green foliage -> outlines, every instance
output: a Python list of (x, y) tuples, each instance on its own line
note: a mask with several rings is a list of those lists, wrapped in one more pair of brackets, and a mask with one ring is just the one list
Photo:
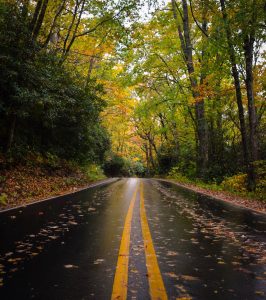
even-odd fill
[(260, 194), (260, 195), (262, 199), (266, 199), (266, 160), (262, 160), (254, 162), (254, 164), (256, 175), (256, 193)]
[(143, 163), (139, 161), (134, 162), (132, 164), (133, 174), (140, 177), (144, 177), (146, 172), (146, 169)]
[[(264, 137), (265, 121), (264, 99), (265, 93), (265, 52), (261, 46), (266, 34), (261, 25), (264, 21), (262, 1), (246, 3), (247, 1), (226, 1), (228, 24), (224, 22), (219, 2), (195, 1), (192, 9), (188, 0), (189, 33), (182, 32), (184, 37), (191, 37), (193, 73), (189, 77), (188, 63), (185, 59), (182, 43), (177, 34), (178, 30), (185, 31), (182, 18), (174, 19), (172, 3), (158, 4), (164, 9), (155, 9), (155, 3), (150, 3), (152, 14), (147, 22), (136, 22), (142, 1), (85, 1), (84, 11), (79, 7), (80, 1), (67, 1), (65, 6), (59, 1), (50, 1), (37, 37), (34, 38), (31, 25), (37, 1), (0, 1), (0, 155), (5, 152), (5, 161), (12, 163), (26, 160), (29, 164), (31, 155), (39, 157), (39, 162), (51, 171), (57, 170), (62, 162), (67, 160), (84, 167), (84, 172), (95, 178), (102, 177), (101, 170), (95, 165), (102, 165), (107, 176), (141, 176), (155, 174), (165, 174), (182, 181), (196, 181), (200, 184), (223, 183), (228, 189), (240, 191), (245, 183), (245, 168), (239, 122), (238, 106), (236, 102), (225, 24), (230, 26), (237, 70), (241, 70), (239, 76), (248, 144), (252, 145), (250, 133), (250, 114), (247, 103), (245, 47), (243, 42), (254, 33), (253, 95), (257, 113), (258, 158), (265, 159), (266, 145)], [(265, 188), (265, 164), (258, 161), (255, 165), (257, 180), (257, 190), (263, 192)], [(206, 22), (207, 37), (193, 22), (197, 19)], [(179, 13), (185, 17), (184, 7), (178, 2)], [(81, 12), (81, 18), (72, 14)], [(189, 14), (194, 9), (194, 15)]]
[(143, 163), (139, 161), (135, 161), (130, 159), (126, 159), (112, 152), (110, 153), (109, 153), (104, 163), (103, 168), (104, 171), (107, 176), (116, 177), (123, 177), (140, 176), (144, 176), (146, 171), (146, 169), (143, 164)]
[(179, 167), (172, 167), (167, 176), (167, 178), (171, 179), (175, 179), (180, 182), (185, 183), (189, 183), (190, 181), (189, 179), (180, 173)]
[(221, 185), (225, 190), (228, 190), (234, 192), (245, 192), (247, 191), (245, 187), (246, 185), (247, 175), (242, 173), (240, 173), (238, 174), (228, 178), (224, 179)]
[(6, 205), (7, 203), (8, 197), (6, 193), (1, 193), (0, 196), (0, 204), (2, 205)]
[[(238, 174), (224, 179), (221, 185), (223, 189), (228, 190), (232, 192), (243, 193), (247, 193), (246, 184), (247, 178), (247, 174), (240, 173)], [(255, 194), (260, 198), (265, 199), (266, 195), (266, 165), (265, 160), (260, 160), (262, 161), (258, 161), (254, 162), (255, 171), (256, 175), (256, 187)]]
[(89, 80), (85, 89), (83, 76), (75, 69), (61, 64), (60, 57), (53, 52), (43, 49), (38, 41), (33, 43), (27, 19), (18, 6), (13, 3), (0, 3), (0, 135), (0, 151), (8, 153), (9, 157), (19, 160), (32, 151), (46, 155), (51, 165), (56, 164), (56, 157), (72, 160), (82, 163), (89, 162), (102, 162), (105, 152), (110, 146), (109, 138), (105, 129), (100, 124), (99, 115), (105, 104), (101, 98), (102, 87), (93, 80)]
[(84, 172), (88, 178), (88, 179), (93, 181), (103, 179), (105, 178), (105, 176), (101, 167), (95, 164), (91, 164), (86, 167), (83, 167)]
[(106, 160), (103, 166), (104, 171), (107, 176), (115, 177), (118, 176), (126, 176), (129, 174), (125, 174), (125, 164), (126, 166), (125, 160), (121, 157), (113, 153), (112, 152)]

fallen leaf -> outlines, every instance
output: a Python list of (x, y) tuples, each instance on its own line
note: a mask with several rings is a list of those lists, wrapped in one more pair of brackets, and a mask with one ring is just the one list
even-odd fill
[(94, 264), (100, 264), (104, 262), (104, 259), (96, 259), (94, 262)]
[(92, 207), (88, 208), (88, 211), (96, 211), (96, 209)]
[(178, 279), (179, 277), (179, 276), (171, 272), (167, 272), (169, 273), (164, 273), (165, 275), (169, 277)]
[(197, 277), (196, 277), (188, 275), (180, 275), (180, 278), (186, 281), (194, 281), (201, 280)]
[(78, 266), (70, 264), (68, 264), (63, 266), (67, 269), (75, 268), (78, 268)]

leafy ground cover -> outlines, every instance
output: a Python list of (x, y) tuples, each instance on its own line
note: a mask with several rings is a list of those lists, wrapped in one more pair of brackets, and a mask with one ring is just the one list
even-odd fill
[(0, 169), (0, 210), (30, 203), (48, 197), (60, 195), (74, 191), (86, 186), (93, 182), (105, 178), (100, 168), (95, 165), (80, 167), (74, 164), (63, 160), (47, 158), (44, 158), (40, 156), (36, 156), (27, 161), (29, 163), (21, 163), (14, 166), (5, 167)]
[(200, 180), (193, 180), (179, 174), (177, 170), (173, 168), (166, 178), (171, 181), (179, 185), (190, 189), (203, 194), (208, 195), (221, 200), (226, 201), (252, 209), (261, 212), (266, 212), (266, 201), (265, 178), (265, 170), (260, 165), (260, 172), (257, 179), (258, 182), (256, 190), (250, 193), (245, 187), (246, 174), (239, 174), (225, 179), (221, 184), (211, 183), (207, 183)]

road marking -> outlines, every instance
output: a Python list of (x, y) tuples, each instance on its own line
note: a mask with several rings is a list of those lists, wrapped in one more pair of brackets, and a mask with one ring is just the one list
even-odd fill
[(142, 234), (143, 236), (145, 253), (148, 276), (150, 291), (150, 295), (152, 300), (164, 300), (168, 299), (164, 284), (162, 278), (157, 259), (155, 251), (153, 244), (151, 235), (145, 210), (144, 201), (143, 184), (141, 181), (140, 190), (140, 212), (141, 220)]
[(128, 268), (130, 245), (131, 224), (133, 213), (134, 206), (136, 199), (138, 188), (137, 186), (131, 199), (124, 226), (120, 247), (116, 270), (113, 286), (113, 289), (111, 299), (113, 300), (117, 299), (121, 300), (125, 300), (127, 297), (128, 275)]

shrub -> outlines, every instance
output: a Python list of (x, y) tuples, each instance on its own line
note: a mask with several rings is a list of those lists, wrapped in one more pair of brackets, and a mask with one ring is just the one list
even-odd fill
[(112, 153), (109, 156), (106, 160), (103, 166), (104, 171), (107, 176), (115, 177), (116, 176), (124, 176), (124, 170), (125, 162), (123, 158), (117, 155)]
[(265, 199), (266, 193), (266, 162), (265, 160), (262, 160), (254, 162), (254, 166), (256, 174), (256, 192), (260, 193)]
[(176, 166), (176, 167), (171, 168), (170, 172), (169, 172), (167, 177), (173, 179), (175, 179), (181, 182), (189, 182), (189, 179), (184, 176), (180, 173), (179, 167)]
[(224, 179), (221, 184), (222, 188), (223, 188), (230, 191), (237, 192), (247, 192), (246, 186), (247, 176), (246, 174), (240, 173), (238, 174)]
[(6, 205), (7, 204), (7, 200), (8, 198), (7, 194), (3, 193), (0, 195), (0, 204), (2, 205)]
[(105, 176), (102, 169), (98, 165), (94, 164), (92, 164), (86, 167), (86, 176), (91, 180), (96, 180), (103, 179)]

